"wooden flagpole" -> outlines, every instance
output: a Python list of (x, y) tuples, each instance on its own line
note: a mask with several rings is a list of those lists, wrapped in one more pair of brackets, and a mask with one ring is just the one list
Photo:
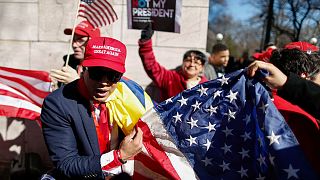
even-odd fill
[(76, 25), (77, 21), (77, 19), (79, 11), (81, 0), (78, 0), (78, 4), (75, 18), (72, 31), (71, 38), (68, 50), (67, 58), (66, 60), (65, 67), (68, 65), (70, 56), (70, 53), (72, 46), (74, 35)]

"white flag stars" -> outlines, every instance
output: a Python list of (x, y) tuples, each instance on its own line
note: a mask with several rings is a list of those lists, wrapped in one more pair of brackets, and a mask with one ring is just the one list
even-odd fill
[(222, 92), (224, 91), (217, 90), (214, 94), (214, 98), (213, 96), (214, 99), (219, 96), (220, 97)]
[(234, 112), (232, 112), (229, 108), (228, 110), (228, 115), (227, 113), (228, 117), (228, 121), (230, 121), (231, 117), (233, 119), (235, 119), (235, 115), (236, 111)]
[(191, 125), (190, 129), (191, 129), (196, 126), (197, 127), (199, 126), (197, 124), (198, 120), (194, 120), (191, 116), (190, 122), (186, 122)]
[(209, 132), (213, 131), (212, 130), (216, 131), (215, 126), (217, 125), (215, 124), (211, 124), (211, 122), (209, 122), (208, 126), (204, 128), (208, 129)]
[(267, 137), (270, 141), (270, 144), (268, 145), (272, 145), (274, 143), (280, 144), (278, 139), (282, 136), (280, 135), (275, 135), (273, 131), (271, 132), (271, 136), (267, 136)]
[(190, 145), (189, 143), (189, 146), (192, 146), (192, 144), (197, 144), (196, 139), (198, 137), (193, 137), (190, 135), (189, 139), (185, 139), (188, 141), (189, 141)]
[(172, 117), (175, 119), (175, 123), (179, 122), (178, 121), (182, 122), (181, 118), (182, 114), (181, 113), (180, 115), (178, 111), (177, 114)]
[(298, 179), (299, 179), (298, 175), (297, 174), (298, 171), (300, 171), (300, 169), (294, 169), (290, 163), (288, 169), (283, 169), (284, 171), (288, 173), (288, 175), (287, 179), (292, 178), (290, 177), (294, 177)]
[(192, 105), (193, 109), (194, 107), (193, 111), (196, 111), (198, 108), (200, 111), (200, 105), (203, 103), (199, 103), (197, 99), (195, 103), (195, 104)]
[(180, 100), (176, 100), (179, 101), (181, 105), (179, 106), (182, 107), (183, 105), (187, 105), (188, 98), (185, 99), (182, 95)]
[(229, 98), (231, 104), (233, 100), (237, 100), (237, 97), (236, 97), (238, 93), (238, 92), (233, 93), (230, 89), (229, 95), (228, 95), (225, 97)]
[(220, 79), (216, 79), (221, 82), (221, 86), (225, 85), (223, 84), (228, 84), (228, 82), (229, 78), (225, 78), (224, 75), (220, 78), (222, 79), (218, 78)]
[(170, 98), (166, 100), (165, 103), (167, 104), (171, 102), (172, 104), (172, 101), (173, 103), (172, 98)]
[(204, 109), (207, 110), (209, 113), (210, 111), (210, 115), (211, 117), (213, 113), (217, 113), (217, 110), (218, 106), (214, 107), (211, 105), (210, 105), (209, 109)]
[(207, 94), (207, 92), (208, 88), (204, 88), (201, 84), (200, 89), (196, 90), (199, 92), (200, 92), (200, 97), (205, 94), (206, 96)]
[(210, 143), (209, 139), (206, 139), (207, 142), (204, 144), (202, 144), (206, 147), (207, 151), (208, 151), (211, 145), (211, 141)]

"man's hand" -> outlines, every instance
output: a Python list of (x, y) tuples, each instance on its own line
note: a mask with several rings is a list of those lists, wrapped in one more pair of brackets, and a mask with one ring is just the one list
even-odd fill
[(125, 139), (121, 142), (119, 150), (122, 158), (123, 160), (127, 160), (132, 157), (141, 152), (143, 145), (143, 134), (142, 130), (138, 127), (138, 128), (132, 130), (132, 132), (124, 138)]
[(69, 83), (77, 79), (79, 79), (79, 74), (78, 76), (77, 71), (69, 66), (65, 66), (60, 70), (56, 69), (52, 69), (50, 72), (50, 76), (54, 79), (65, 84)]
[(270, 88), (279, 89), (284, 85), (287, 80), (287, 76), (283, 73), (276, 67), (273, 64), (260, 61), (255, 61), (248, 66), (248, 70), (247, 72), (250, 77), (253, 77), (258, 69), (262, 69), (268, 71), (269, 73), (270, 74), (266, 77), (262, 79)]

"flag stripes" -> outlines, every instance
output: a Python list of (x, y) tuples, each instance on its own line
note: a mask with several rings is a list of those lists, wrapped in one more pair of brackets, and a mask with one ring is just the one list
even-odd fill
[(96, 28), (104, 26), (109, 25), (118, 19), (117, 15), (110, 3), (106, 0), (96, 0), (92, 1), (85, 0), (81, 0), (81, 2), (79, 12), (79, 16), (84, 18), (86, 19)]
[(23, 118), (33, 120), (39, 120), (41, 109), (42, 104), (45, 97), (50, 93), (51, 81), (48, 73), (43, 71), (25, 70), (16, 69), (3, 67), (0, 67), (0, 116)]
[(50, 90), (51, 84), (50, 78), (48, 73), (43, 71), (24, 70), (20, 70), (11, 68), (0, 67), (0, 83), (1, 83), (15, 89), (16, 90), (23, 94), (27, 97), (38, 106), (41, 106), (44, 98), (45, 97), (47, 96)]

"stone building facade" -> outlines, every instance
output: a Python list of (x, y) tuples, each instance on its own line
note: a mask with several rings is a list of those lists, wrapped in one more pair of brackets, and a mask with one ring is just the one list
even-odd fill
[[(24, 69), (29, 69), (49, 71), (53, 68), (61, 68), (63, 64), (62, 58), (68, 51), (70, 36), (66, 36), (63, 32), (64, 28), (73, 26), (74, 19), (76, 14), (77, 4), (77, 0), (0, 0), (0, 66)], [(153, 38), (155, 55), (160, 63), (168, 68), (174, 68), (182, 63), (182, 56), (184, 52), (190, 49), (197, 49), (205, 52), (207, 33), (209, 0), (182, 0), (181, 34), (162, 32), (155, 32)], [(1, 117), (2, 125), (0, 128), (0, 135), (1, 139), (0, 146), (2, 150), (0, 153), (0, 174), (3, 174), (1, 179), (7, 179), (9, 169), (8, 167), (12, 159), (16, 158), (20, 153), (36, 151), (40, 154), (45, 166), (50, 166), (43, 141), (39, 130), (39, 126), (34, 122), (25, 122), (25, 120), (18, 120)], [(151, 82), (144, 70), (138, 54), (138, 48), (137, 43), (140, 36), (140, 30), (132, 30), (127, 28), (127, 0), (110, 0), (117, 14), (119, 19), (110, 26), (101, 28), (103, 35), (120, 40), (126, 44), (128, 52), (126, 64), (126, 71), (125, 76), (137, 82), (144, 87)], [(20, 148), (20, 152), (11, 149), (15, 145)], [(38, 141), (34, 138), (38, 135), (30, 135), (31, 131), (39, 135)], [(18, 125), (18, 127), (16, 121), (21, 121), (24, 128)], [(17, 138), (8, 140), (8, 134)], [(7, 148), (5, 151), (3, 147)]]

